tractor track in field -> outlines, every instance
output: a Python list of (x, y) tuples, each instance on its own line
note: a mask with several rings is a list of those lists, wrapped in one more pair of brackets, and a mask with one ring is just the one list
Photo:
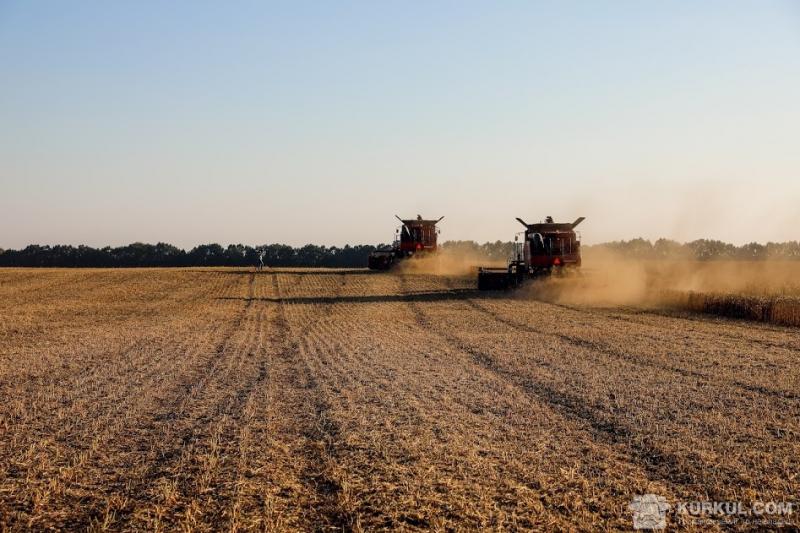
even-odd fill
[(677, 366), (661, 363), (629, 353), (609, 345), (567, 334), (556, 332), (534, 327), (527, 323), (509, 319), (469, 299), (464, 301), (467, 305), (491, 318), (512, 328), (519, 329), (531, 333), (559, 339), (575, 346), (598, 352), (616, 358), (624, 360), (636, 366), (655, 368), (669, 372), (673, 372), (685, 377), (689, 377), (706, 381), (710, 381), (714, 379), (722, 381), (720, 385), (727, 384), (740, 388), (749, 392), (792, 402), (800, 400), (800, 394), (785, 391), (775, 390), (762, 386), (750, 384), (735, 380), (724, 379)]
[[(238, 430), (245, 406), (256, 388), (268, 379), (268, 360), (259, 348), (260, 333), (263, 328), (265, 308), (254, 309), (249, 298), (234, 317), (221, 340), (216, 345), (209, 360), (203, 361), (158, 409), (161, 414), (154, 417), (151, 422), (155, 426), (146, 434), (164, 431), (161, 445), (147, 451), (151, 458), (136, 487), (131, 492), (135, 494), (152, 494), (163, 488), (160, 484), (172, 482), (173, 492), (170, 496), (179, 502), (179, 511), (173, 518), (182, 518), (184, 527), (210, 520), (222, 520), (223, 511), (218, 508), (229, 506), (231, 497), (225, 493), (226, 483), (220, 482), (216, 490), (208, 490), (211, 483), (223, 473), (237, 478), (237, 463), (231, 461), (242, 434)], [(146, 516), (148, 527), (157, 511), (148, 511), (154, 502), (146, 500), (138, 503), (146, 509), (132, 509), (138, 514)], [(253, 295), (255, 278), (253, 274), (248, 277), (247, 293)], [(173, 472), (178, 464), (182, 465), (180, 476), (176, 477)], [(163, 524), (177, 528), (180, 524), (165, 520)]]
[(589, 310), (577, 306), (541, 300), (542, 303), (562, 308), (577, 313), (593, 316), (601, 316), (607, 319), (640, 326), (666, 328), (666, 326), (657, 326), (649, 322), (637, 319), (639, 317), (655, 317), (677, 322), (682, 325), (691, 324), (698, 324), (706, 326), (714, 324), (722, 324), (726, 328), (738, 330), (735, 334), (719, 329), (712, 334), (696, 328), (689, 330), (694, 334), (705, 339), (716, 341), (722, 338), (732, 341), (740, 342), (743, 334), (747, 336), (747, 341), (767, 348), (778, 348), (800, 353), (800, 342), (796, 341), (779, 342), (762, 339), (753, 335), (754, 330), (758, 332), (785, 334), (793, 330), (790, 326), (783, 327), (772, 325), (766, 323), (708, 314), (709, 315), (693, 314), (687, 311), (673, 311), (653, 308), (645, 309), (626, 309), (624, 313), (612, 312), (602, 308)]
[[(235, 351), (239, 363), (232, 369), (230, 391), (225, 391), (225, 396), (213, 404), (209, 411), (212, 415), (208, 421), (211, 437), (210, 442), (206, 439), (193, 451), (190, 461), (191, 467), (183, 469), (191, 480), (178, 487), (181, 497), (189, 500), (188, 509), (196, 502), (203, 521), (208, 525), (225, 521), (227, 511), (235, 505), (235, 494), (230, 489), (230, 479), (239, 479), (241, 462), (237, 460), (237, 451), (243, 444), (244, 434), (242, 424), (246, 416), (246, 408), (256, 390), (265, 384), (269, 378), (270, 361), (259, 349), (260, 332), (263, 326), (265, 308), (254, 312), (252, 330), (247, 330), (247, 337)], [(180, 433), (180, 439), (186, 441), (187, 437), (204, 433), (201, 425), (195, 424)], [(206, 422), (204, 414), (200, 419)]]
[[(170, 476), (170, 469), (182, 460), (184, 452), (202, 438), (215, 417), (225, 417), (234, 412), (247, 395), (246, 390), (240, 389), (232, 396), (223, 396), (207, 405), (201, 405), (213, 387), (214, 381), (230, 358), (229, 353), (238, 351), (231, 340), (241, 326), (249, 307), (246, 303), (229, 323), (217, 329), (223, 335), (206, 355), (192, 349), (189, 338), (171, 349), (167, 361), (173, 369), (178, 371), (170, 389), (160, 396), (135, 395), (133, 404), (119, 403), (110, 418), (119, 421), (98, 435), (89, 455), (81, 453), (72, 468), (92, 462), (93, 471), (124, 473), (134, 456), (145, 460), (146, 468), (133, 478), (107, 479), (103, 482), (104, 490), (124, 502), (114, 509), (115, 518), (122, 521), (139, 519), (143, 508), (151, 505), (153, 495), (158, 489), (154, 484)], [(64, 527), (87, 527), (102, 514), (99, 503), (94, 506), (94, 511), (84, 514), (82, 519), (67, 518)], [(139, 416), (136, 433), (124, 433), (132, 416)], [(150, 382), (168, 369), (159, 369), (158, 364), (153, 369)], [(176, 482), (176, 491), (190, 494), (191, 488)], [(146, 382), (129, 381), (131, 385), (150, 390)], [(245, 381), (243, 385), (251, 390), (255, 383)], [(153, 443), (153, 435), (159, 435), (159, 440)], [(75, 483), (66, 479), (68, 486)]]
[[(42, 434), (42, 444), (34, 444), (25, 453), (35, 453), (42, 465), (43, 485), (61, 487), (68, 494), (73, 491), (71, 487), (80, 487), (84, 482), (76, 478), (77, 473), (105, 452), (110, 443), (125, 431), (131, 416), (145, 412), (153, 398), (135, 393), (143, 387), (149, 388), (159, 383), (161, 376), (181, 369), (180, 360), (170, 356), (170, 348), (181, 353), (188, 351), (192, 344), (190, 338), (179, 339), (174, 338), (168, 341), (154, 358), (144, 361), (147, 371), (142, 373), (139, 379), (121, 380), (125, 366), (115, 367), (112, 376), (119, 375), (119, 385), (114, 390), (114, 397), (120, 400), (112, 403), (111, 410), (107, 409), (108, 403), (101, 394), (110, 386), (114, 386), (115, 380), (100, 379), (102, 375), (96, 374), (98, 383), (90, 387), (74, 387), (80, 394), (77, 399), (88, 401), (93, 410), (88, 413), (94, 423), (85, 436), (74, 435), (67, 426), (64, 430), (64, 434), (60, 435), (61, 428), (50, 436)], [(71, 395), (63, 401), (59, 416), (66, 420), (86, 414), (75, 411), (83, 407), (75, 403), (75, 397)], [(73, 451), (62, 458), (62, 452), (56, 452), (57, 464), (47, 457), (54, 446), (73, 442)], [(18, 508), (22, 512), (29, 512), (31, 508), (25, 506)], [(55, 466), (59, 467), (50, 474), (45, 472), (53, 470)]]
[[(705, 470), (711, 466), (700, 462), (693, 466), (687, 467), (687, 463), (693, 462), (692, 458), (668, 453), (637, 438), (636, 430), (624, 424), (620, 424), (611, 417), (605, 416), (606, 411), (603, 406), (592, 405), (580, 397), (557, 389), (535, 379), (521, 376), (516, 370), (503, 368), (493, 356), (485, 350), (464, 342), (434, 326), (424, 313), (413, 302), (409, 304), (420, 326), (427, 331), (433, 333), (456, 349), (469, 354), (475, 364), (497, 375), (542, 402), (553, 407), (556, 411), (569, 418), (580, 420), (590, 428), (592, 434), (599, 442), (627, 450), (626, 454), (632, 462), (642, 468), (656, 479), (671, 485), (692, 485)], [(730, 479), (747, 486), (749, 481), (740, 477), (738, 471), (730, 470), (726, 472)], [(535, 362), (549, 366), (545, 360)]]
[[(794, 334), (796, 328), (715, 315), (694, 313), (688, 311), (672, 310), (653, 307), (642, 308), (624, 307), (618, 310), (602, 307), (588, 309), (577, 305), (558, 302), (547, 299), (533, 298), (538, 303), (567, 310), (574, 313), (595, 318), (600, 317), (610, 320), (662, 330), (670, 330), (669, 324), (679, 324), (683, 327), (689, 325), (712, 326), (720, 326), (712, 333), (697, 327), (687, 330), (697, 337), (716, 342), (722, 338), (730, 341), (741, 342), (744, 334), (748, 342), (768, 348), (778, 348), (793, 352), (800, 353), (800, 341)], [(489, 300), (527, 301), (525, 297), (520, 297), (512, 292), (495, 295), (481, 291), (482, 299)], [(779, 341), (758, 338), (760, 333), (770, 333), (793, 336), (791, 340)], [(454, 288), (452, 280), (448, 279), (443, 282), (447, 288)], [(663, 323), (654, 323), (646, 318), (660, 319)], [(728, 333), (727, 329), (736, 330)]]
[[(696, 453), (691, 447), (685, 447), (677, 458), (696, 458), (691, 461), (701, 466), (688, 468), (687, 473), (701, 472), (703, 468), (721, 473), (747, 486), (755, 486), (764, 481), (737, 473), (746, 471), (747, 465), (760, 464), (761, 474), (767, 476), (766, 472), (786, 470), (784, 462), (770, 460), (768, 465), (757, 453), (745, 453), (732, 460), (729, 465), (725, 460), (714, 466), (708, 462), (708, 456), (730, 453), (736, 446), (727, 443), (725, 436), (730, 430), (730, 423), (726, 423), (720, 416), (726, 410), (732, 410), (745, 420), (752, 416), (753, 422), (741, 424), (741, 432), (727, 438), (733, 438), (737, 443), (746, 442), (755, 443), (764, 442), (782, 458), (785, 454), (792, 454), (796, 447), (786, 436), (797, 434), (795, 420), (793, 413), (797, 413), (797, 404), (794, 397), (775, 390), (729, 378), (721, 373), (711, 375), (701, 375), (696, 387), (691, 379), (674, 381), (693, 398), (691, 404), (702, 412), (709, 410), (708, 416), (702, 415), (711, 426), (700, 434), (719, 435), (716, 439), (710, 441), (707, 435), (697, 436), (698, 444), (702, 444), (700, 453)], [(594, 397), (588, 400), (573, 396), (563, 388), (571, 384), (581, 390), (587, 369), (591, 371), (592, 367), (597, 366), (597, 370), (609, 364), (600, 362), (596, 365), (583, 360), (579, 377), (572, 379), (568, 377), (572, 372), (560, 368), (557, 358), (548, 357), (546, 361), (535, 359), (558, 383), (563, 381), (560, 388), (570, 409), (594, 419), (597, 418), (585, 409), (575, 405), (576, 401), (587, 406), (601, 415), (606, 415), (614, 423), (617, 400)], [(490, 309), (485, 309), (478, 300), (468, 299), (458, 305), (467, 305), (485, 315), (487, 313), (498, 322), (508, 327), (510, 331), (526, 331), (543, 338), (553, 338), (552, 332), (533, 327), (501, 315)], [(685, 408), (676, 410), (666, 403), (662, 408), (667, 409), (669, 414), (660, 421), (678, 434), (686, 433), (687, 429), (692, 428), (692, 420), (697, 417)], [(495, 365), (497, 361), (490, 352), (472, 344), (469, 334), (466, 341), (457, 337), (458, 329), (444, 329), (437, 323), (438, 329), (452, 340), (467, 349), (477, 350), (476, 358), (483, 363)], [(562, 340), (556, 336), (555, 340), (565, 342), (588, 354), (593, 352), (604, 353), (597, 349), (597, 343), (586, 339), (578, 338), (578, 342), (572, 342), (572, 336)], [(629, 360), (625, 357), (625, 362), (641, 368), (653, 368), (660, 371), (673, 372), (677, 370), (671, 367), (661, 369), (659, 365), (652, 366), (637, 359)], [(546, 319), (550, 316), (545, 309), (526, 308), (525, 313), (542, 313), (541, 317), (558, 330), (558, 320)], [(526, 373), (513, 365), (507, 369), (510, 378), (518, 377)], [(628, 431), (638, 438), (643, 436), (640, 430), (631, 425)], [(738, 388), (751, 393), (743, 397), (730, 393)], [(648, 412), (633, 404), (635, 416), (641, 416)], [(685, 423), (678, 423), (679, 419), (673, 417), (683, 409)], [(624, 387), (621, 383), (614, 385), (615, 380), (611, 379), (606, 387)], [(616, 353), (605, 354), (612, 359), (618, 358)], [(664, 450), (664, 446), (653, 440), (659, 450)], [(669, 379), (659, 379), (661, 384), (670, 383)], [(625, 387), (614, 392), (625, 394)], [(601, 324), (591, 324), (595, 328), (601, 328)], [(542, 381), (533, 376), (529, 377), (535, 381)], [(619, 370), (625, 375), (631, 371)], [(565, 378), (558, 378), (559, 373), (563, 374)], [(596, 391), (602, 391), (604, 387), (600, 386)], [(624, 426), (628, 426), (627, 421), (622, 421)], [(653, 374), (647, 381), (655, 379)], [(613, 365), (607, 368), (613, 372)], [(437, 312), (433, 316), (440, 316)], [(730, 368), (735, 371), (736, 366)], [(701, 455), (707, 458), (700, 459)]]
[(799, 410), (796, 332), (700, 317), (694, 321), (624, 308), (593, 309), (476, 292), (472, 280), (415, 272), (372, 273), (361, 270), (266, 269), (262, 272), (234, 269), (77, 272), (43, 271), (0, 274), (0, 290), (9, 297), (0, 350), (11, 355), (0, 376), (0, 391), (12, 399), (0, 408), (0, 486), (0, 531), (30, 529), (341, 531), (380, 530), (622, 530), (631, 527), (629, 504), (636, 494), (661, 494), (671, 501), (788, 501), (798, 492)]
[[(292, 524), (300, 527), (327, 528), (342, 530), (352, 527), (352, 520), (341, 508), (338, 502), (338, 496), (341, 490), (339, 483), (328, 475), (326, 464), (335, 460), (337, 452), (335, 443), (340, 429), (329, 413), (330, 407), (301, 347), (303, 334), (296, 331), (287, 314), (287, 304), (283, 298), (278, 273), (273, 272), (271, 276), (273, 291), (277, 300), (277, 337), (282, 340), (276, 355), (276, 378), (274, 385), (281, 385), (281, 391), (275, 391), (276, 409), (282, 419), (274, 430), (289, 449), (293, 449), (300, 455), (294, 459), (301, 463), (295, 466), (295, 475), (303, 488), (301, 498), (309, 505), (304, 515), (305, 524)], [(296, 287), (301, 283), (302, 277), (297, 277), (294, 281)], [(283, 420), (292, 420), (291, 426), (284, 425)]]
[[(635, 429), (616, 421), (613, 416), (606, 416), (607, 411), (604, 406), (592, 405), (579, 396), (562, 391), (534, 378), (520, 374), (517, 369), (505, 369), (493, 355), (486, 350), (466, 342), (437, 326), (415, 302), (409, 302), (412, 313), (420, 327), (437, 336), (455, 348), (470, 355), (474, 363), (496, 374), (503, 379), (516, 385), (529, 394), (551, 406), (565, 416), (582, 421), (588, 425), (598, 440), (609, 445), (621, 447), (629, 451), (628, 455), (635, 463), (656, 478), (669, 484), (691, 485), (709, 466), (700, 459), (671, 454), (638, 438)], [(725, 473), (730, 478), (746, 487), (750, 482), (731, 469)], [(508, 324), (501, 318), (478, 306), (476, 310), (510, 327), (519, 328), (519, 324)], [(535, 359), (536, 363), (549, 367), (549, 362)], [(580, 343), (580, 347), (595, 350), (593, 346)], [(464, 304), (473, 307), (474, 302), (465, 299)], [(697, 462), (692, 467), (686, 463)], [(535, 334), (542, 333), (534, 329)]]
[[(350, 442), (337, 450), (337, 457), (346, 467), (344, 481), (349, 487), (368, 487), (372, 477), (389, 477), (385, 484), (399, 499), (415, 497), (404, 492), (407, 484), (423, 486), (434, 496), (445, 485), (459, 503), (455, 508), (434, 498), (426, 501), (437, 513), (410, 512), (385, 503), (383, 509), (374, 507), (374, 500), (380, 496), (370, 489), (361, 489), (361, 505), (347, 508), (349, 517), (365, 517), (367, 528), (433, 528), (445, 517), (452, 519), (460, 512), (475, 512), (461, 505), (458, 494), (475, 486), (502, 499), (495, 502), (505, 513), (514, 514), (514, 503), (502, 500), (503, 489), (527, 483), (536, 485), (524, 468), (503, 463), (472, 472), (468, 465), (475, 453), (486, 453), (485, 433), (506, 435), (509, 417), (517, 419), (524, 413), (518, 407), (504, 416), (478, 406), (477, 391), (463, 382), (466, 377), (475, 378), (453, 355), (451, 346), (440, 342), (429, 343), (435, 338), (427, 333), (420, 335), (403, 302), (385, 302), (378, 306), (358, 306), (348, 301), (331, 309), (331, 321), (317, 333), (332, 340), (340, 330), (340, 341), (316, 341), (315, 374), (325, 373), (329, 395), (338, 396), (333, 416), (343, 417), (342, 436), (350, 435)], [(473, 381), (481, 388), (513, 389), (513, 385), (481, 370), (482, 379)], [(387, 345), (402, 347), (400, 358), (386, 360), (376, 356), (375, 348)], [(402, 424), (413, 436), (388, 433), (390, 442), (374, 440), (374, 433), (391, 431), (394, 424)], [(497, 475), (495, 468), (503, 470), (507, 476), (497, 481), (503, 488), (495, 486), (481, 474)], [(457, 424), (456, 420), (468, 423), (470, 428), (481, 427), (483, 435), (476, 435)], [(459, 379), (447, 381), (441, 373), (458, 372)], [(425, 472), (424, 479), (408, 480), (416, 472)], [(532, 527), (530, 522), (521, 518), (520, 523)], [(421, 438), (425, 441), (424, 449), (419, 448)], [(394, 422), (387, 426), (378, 421)], [(464, 486), (464, 477), (471, 480)]]
[[(796, 407), (794, 403), (800, 400), (800, 394), (793, 392), (777, 390), (760, 385), (755, 385), (732, 379), (722, 379), (718, 376), (713, 376), (683, 367), (662, 363), (634, 353), (629, 353), (612, 345), (594, 340), (585, 339), (575, 335), (534, 327), (529, 323), (510, 319), (492, 310), (485, 307), (472, 298), (465, 298), (463, 302), (479, 312), (504, 325), (531, 333), (558, 339), (578, 347), (598, 352), (608, 356), (624, 360), (636, 366), (654, 368), (707, 382), (718, 380), (754, 394), (758, 394), (790, 402)], [(640, 322), (600, 312), (589, 311), (584, 309), (541, 301), (536, 301), (541, 304), (565, 308), (578, 313), (591, 316), (593, 318), (601, 317), (607, 319), (624, 321), (640, 325), (645, 325)], [(760, 344), (796, 351), (796, 349), (783, 345), (775, 345), (763, 340)], [(697, 332), (701, 337), (707, 339), (711, 337), (707, 334)], [(646, 335), (649, 340), (656, 341), (653, 337)], [(447, 285), (452, 286), (448, 281)]]

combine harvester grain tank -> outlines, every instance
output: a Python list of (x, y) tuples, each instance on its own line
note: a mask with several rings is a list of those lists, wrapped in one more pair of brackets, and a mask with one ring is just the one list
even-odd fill
[(574, 230), (586, 217), (580, 217), (572, 223), (556, 223), (549, 215), (542, 223), (529, 224), (520, 218), (515, 219), (525, 227), (523, 240), (519, 243), (519, 235), (515, 236), (514, 253), (506, 268), (479, 268), (478, 277), (478, 290), (501, 290), (517, 287), (527, 279), (542, 275), (559, 274), (577, 270), (581, 265), (580, 235)]
[(436, 226), (444, 217), (436, 219), (424, 219), (419, 215), (414, 219), (402, 219), (396, 215), (394, 216), (403, 224), (396, 230), (393, 244), (389, 247), (376, 250), (369, 255), (368, 262), (369, 268), (375, 270), (386, 270), (390, 268), (402, 259), (433, 253), (437, 251), (437, 237), (440, 231)]

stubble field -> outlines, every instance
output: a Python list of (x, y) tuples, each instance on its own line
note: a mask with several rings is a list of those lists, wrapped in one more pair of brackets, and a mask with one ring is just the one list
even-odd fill
[[(123, 530), (228, 529), (308, 530), (439, 529), (630, 529), (632, 497), (653, 492), (671, 501), (788, 501), (800, 493), (797, 459), (800, 455), (800, 329), (675, 311), (543, 302), (528, 295), (478, 294), (472, 278), (412, 273), (373, 273), (362, 270), (13, 270), (0, 273), (0, 529), (82, 528)], [(797, 524), (797, 515), (777, 518)]]

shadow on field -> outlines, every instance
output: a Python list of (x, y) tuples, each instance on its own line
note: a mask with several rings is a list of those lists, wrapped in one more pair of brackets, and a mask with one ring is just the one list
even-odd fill
[(234, 275), (248, 275), (252, 274), (259, 275), (286, 274), (300, 276), (336, 276), (357, 274), (362, 275), (374, 275), (384, 273), (376, 270), (370, 270), (366, 268), (348, 268), (335, 270), (320, 268), (320, 270), (303, 270), (281, 269), (270, 269), (266, 268), (260, 272), (252, 269), (232, 270), (215, 270), (219, 267), (209, 267), (205, 270), (201, 269), (187, 269), (186, 272), (195, 272), (219, 274)]
[(375, 295), (312, 296), (306, 297), (219, 297), (215, 299), (222, 300), (259, 301), (277, 303), (316, 304), (353, 303), (419, 302), (461, 300), (483, 296), (482, 292), (475, 289), (456, 289), (447, 291), (439, 291), (399, 294)]

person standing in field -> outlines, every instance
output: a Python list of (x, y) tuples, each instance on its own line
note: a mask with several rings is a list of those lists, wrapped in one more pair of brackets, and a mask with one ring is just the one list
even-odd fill
[(257, 267), (257, 271), (262, 271), (264, 267), (264, 259), (265, 253), (262, 249), (259, 253), (259, 263)]

